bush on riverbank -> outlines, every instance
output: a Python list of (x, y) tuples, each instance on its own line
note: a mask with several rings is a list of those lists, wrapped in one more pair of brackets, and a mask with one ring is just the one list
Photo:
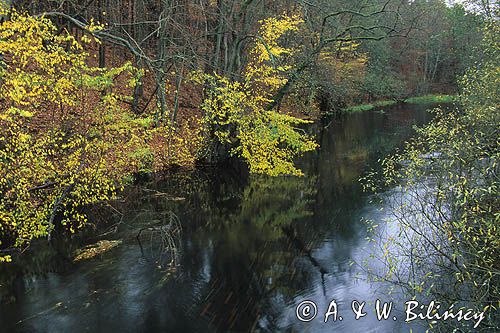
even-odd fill
[(403, 151), (383, 161), (382, 183), (377, 185), (373, 178), (365, 184), (372, 189), (388, 186), (400, 186), (399, 190), (390, 196), (391, 222), (395, 223), (396, 233), (385, 230), (384, 256), (380, 258), (386, 268), (385, 274), (376, 274), (377, 278), (402, 286), (413, 295), (422, 297), (431, 296), (445, 303), (474, 306), (479, 312), (486, 311), (486, 318), (481, 327), (487, 329), (498, 328), (498, 309), (500, 305), (500, 215), (498, 209), (500, 205), (499, 159), (500, 89), (499, 73), (500, 53), (500, 29), (495, 21), (486, 28), (482, 48), (481, 61), (465, 75), (462, 81), (461, 110), (457, 109), (448, 113), (438, 110), (434, 121), (418, 131), (418, 138), (408, 143)]

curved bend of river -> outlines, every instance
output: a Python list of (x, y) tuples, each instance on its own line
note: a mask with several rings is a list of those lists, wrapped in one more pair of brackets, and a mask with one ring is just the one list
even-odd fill
[[(366, 259), (370, 244), (365, 240), (367, 232), (363, 219), (381, 220), (379, 207), (369, 203), (369, 195), (363, 194), (358, 180), (362, 174), (413, 134), (412, 126), (426, 124), (432, 117), (426, 110), (427, 106), (405, 105), (388, 108), (383, 112), (373, 111), (348, 115), (343, 120), (314, 125), (322, 148), (299, 161), (306, 177), (254, 177), (233, 168), (174, 173), (162, 180), (131, 189), (128, 198), (116, 207), (124, 214), (115, 232), (106, 235), (105, 239), (122, 239), (121, 244), (96, 258), (73, 264), (66, 253), (78, 245), (70, 242), (58, 249), (40, 246), (11, 266), (0, 267), (0, 327), (2, 332), (274, 332), (408, 332), (412, 326), (405, 323), (402, 312), (404, 300), (384, 293), (384, 288), (366, 281), (363, 270), (350, 262)], [(393, 303), (399, 320), (377, 320), (372, 309), (376, 298)], [(318, 316), (310, 322), (299, 321), (296, 316), (296, 306), (304, 300), (314, 301), (318, 309)], [(329, 303), (333, 298), (337, 301), (339, 314), (344, 320), (322, 322)], [(174, 218), (173, 212), (182, 226), (182, 232), (176, 240), (162, 232)], [(355, 321), (351, 305), (352, 300), (366, 301), (367, 316)], [(168, 250), (169, 239), (178, 243), (175, 254)], [(168, 269), (171, 259), (175, 259), (176, 269)], [(140, 237), (142, 249), (135, 236), (144, 227)]]

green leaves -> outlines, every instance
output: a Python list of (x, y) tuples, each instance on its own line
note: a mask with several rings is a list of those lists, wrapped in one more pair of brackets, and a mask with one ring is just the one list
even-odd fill
[[(407, 285), (411, 292), (433, 294), (451, 303), (465, 299), (481, 309), (486, 304), (495, 305), (500, 299), (500, 242), (498, 209), (500, 205), (499, 130), (500, 117), (499, 104), (499, 32), (498, 23), (486, 27), (481, 62), (469, 71), (462, 81), (463, 90), (460, 96), (461, 108), (449, 111), (437, 110), (435, 119), (425, 127), (418, 129), (418, 137), (407, 144), (403, 152), (392, 156), (382, 162), (383, 170), (378, 176), (382, 178), (382, 188), (377, 182), (377, 176), (372, 173), (367, 179), (365, 187), (379, 190), (388, 185), (400, 185), (400, 190), (393, 201), (398, 203), (393, 206), (394, 219), (400, 231), (400, 238), (387, 241), (413, 268), (408, 272), (388, 260), (384, 260), (388, 270), (398, 272), (399, 276), (414, 283)], [(490, 324), (498, 329), (498, 315), (490, 314)], [(452, 283), (442, 283), (443, 277), (454, 278)]]

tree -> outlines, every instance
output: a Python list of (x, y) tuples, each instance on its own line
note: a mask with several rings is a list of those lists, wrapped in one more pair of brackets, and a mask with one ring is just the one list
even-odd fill
[(253, 48), (249, 53), (250, 61), (245, 69), (243, 82), (234, 81), (216, 74), (212, 75), (197, 73), (192, 77), (195, 81), (206, 86), (207, 95), (202, 105), (208, 138), (214, 140), (210, 149), (210, 154), (219, 155), (221, 146), (223, 152), (229, 151), (231, 154), (241, 156), (249, 166), (250, 172), (274, 175), (292, 174), (301, 176), (302, 172), (295, 167), (293, 161), (294, 157), (308, 151), (315, 149), (317, 145), (305, 134), (295, 127), (307, 123), (306, 121), (274, 111), (266, 110), (266, 105), (271, 102), (273, 94), (282, 86), (290, 67), (282, 62), (286, 56), (290, 56), (293, 51), (280, 45), (278, 41), (284, 33), (297, 30), (301, 20), (296, 16), (291, 17), (283, 16), (279, 18), (270, 18), (263, 21)]
[[(0, 52), (3, 56), (0, 68), (0, 97), (3, 101), (0, 113), (0, 228), (3, 249), (11, 247), (24, 248), (33, 238), (46, 236), (50, 239), (54, 228), (64, 226), (73, 232), (87, 222), (84, 207), (110, 199), (123, 184), (122, 179), (134, 171), (139, 162), (130, 155), (140, 144), (139, 136), (146, 120), (136, 118), (122, 107), (120, 100), (127, 100), (126, 96), (118, 93), (115, 83), (118, 78), (126, 84), (120, 89), (133, 89), (138, 72), (128, 63), (118, 68), (104, 69), (87, 66), (88, 55), (73, 37), (67, 34), (57, 35), (55, 26), (47, 18), (29, 16), (10, 11), (8, 20), (0, 24)], [(100, 29), (91, 24), (89, 30)]]

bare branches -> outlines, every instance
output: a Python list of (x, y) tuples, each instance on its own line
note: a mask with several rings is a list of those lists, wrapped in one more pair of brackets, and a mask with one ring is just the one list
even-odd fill
[(368, 13), (364, 13), (360, 11), (357, 11), (348, 9), (342, 10), (328, 14), (325, 16), (323, 18), (322, 26), (325, 26), (329, 18), (346, 14), (349, 14), (353, 16), (357, 16), (365, 18), (369, 18), (387, 12), (386, 9), (391, 0), (387, 0), (382, 7), (378, 10)]
[(102, 39), (116, 45), (125, 47), (136, 56), (142, 59), (149, 64), (153, 64), (155, 60), (153, 60), (146, 55), (143, 50), (137, 47), (137, 43), (132, 44), (132, 42), (126, 39), (116, 35), (110, 33), (104, 30), (89, 30), (89, 25), (69, 15), (62, 12), (46, 12), (36, 16), (53, 17), (61, 17), (66, 19), (72, 23), (77, 27), (87, 32), (100, 39)]

